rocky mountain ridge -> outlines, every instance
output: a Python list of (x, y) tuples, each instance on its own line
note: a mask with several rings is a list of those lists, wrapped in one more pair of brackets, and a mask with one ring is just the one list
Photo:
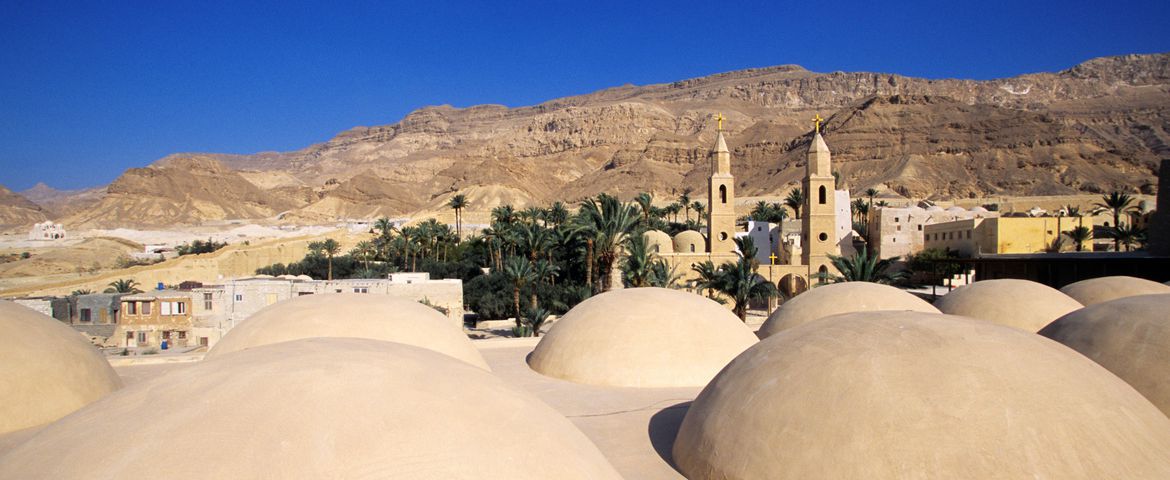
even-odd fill
[[(110, 185), (101, 201), (66, 217), (69, 222), (100, 226), (133, 220), (147, 224), (197, 223), (208, 220), (281, 216), (295, 222), (403, 214), (433, 208), (458, 191), (470, 194), (473, 209), (486, 209), (499, 202), (526, 203), (571, 202), (603, 191), (628, 197), (643, 190), (670, 197), (688, 188), (702, 193), (709, 168), (706, 157), (715, 133), (715, 114), (723, 113), (739, 195), (779, 195), (799, 182), (813, 114), (825, 116), (824, 135), (834, 153), (835, 166), (854, 190), (875, 187), (922, 198), (963, 198), (991, 195), (1056, 195), (1117, 190), (1151, 192), (1158, 160), (1170, 157), (1170, 53), (1098, 58), (1057, 73), (1040, 73), (987, 81), (923, 79), (883, 73), (816, 73), (791, 65), (730, 72), (665, 84), (617, 87), (520, 108), (486, 104), (462, 109), (444, 106), (422, 108), (391, 125), (352, 128), (326, 142), (291, 152), (266, 152), (254, 155), (176, 154), (143, 169), (132, 169)], [(181, 178), (188, 169), (194, 178)]]

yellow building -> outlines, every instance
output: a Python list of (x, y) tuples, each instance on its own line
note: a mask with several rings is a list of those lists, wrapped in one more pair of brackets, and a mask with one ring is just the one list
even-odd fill
[[(1052, 217), (998, 217), (994, 218), (976, 218), (926, 225), (924, 233), (924, 248), (952, 249), (967, 257), (975, 257), (984, 254), (1042, 253), (1048, 251), (1061, 232), (1073, 228), (1073, 222), (1066, 218)], [(1074, 250), (1075, 246), (1066, 238), (1061, 250)], [(1087, 251), (1092, 250), (1089, 241), (1081, 246)]]
[(121, 298), (122, 306), (118, 316), (118, 325), (111, 340), (121, 339), (120, 344), (124, 347), (135, 347), (160, 346), (163, 341), (167, 341), (169, 347), (187, 345), (192, 326), (191, 293), (163, 290), (127, 295)]

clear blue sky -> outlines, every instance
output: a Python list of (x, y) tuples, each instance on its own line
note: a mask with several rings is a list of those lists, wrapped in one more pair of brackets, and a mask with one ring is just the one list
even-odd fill
[(60, 189), (108, 184), (126, 168), (144, 166), (168, 153), (191, 151), (242, 153), (303, 148), (354, 126), (394, 123), (415, 108), (439, 103), (464, 107), (485, 102), (521, 106), (618, 85), (660, 83), (737, 69), (795, 63), (815, 71), (880, 71), (927, 77), (993, 78), (1040, 71), (1057, 71), (1097, 56), (1170, 51), (1170, 0), (1105, 1), (961, 2), (806, 1), (802, 2), (477, 1), (353, 2), (69, 2), (0, 0), (0, 183), (19, 191), (41, 180)]

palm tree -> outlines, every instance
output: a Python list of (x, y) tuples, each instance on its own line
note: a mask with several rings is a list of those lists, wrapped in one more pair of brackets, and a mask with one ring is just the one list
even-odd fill
[(93, 293), (93, 291), (89, 289), (79, 289), (71, 292), (70, 296), (75, 296), (88, 295)]
[(720, 266), (716, 289), (733, 300), (733, 311), (742, 321), (746, 322), (746, 315), (748, 307), (751, 301), (771, 298), (777, 294), (776, 287), (772, 284), (756, 274), (757, 263), (755, 256), (757, 250), (751, 237), (747, 236), (735, 240), (739, 248), (737, 261), (733, 263), (727, 263)]
[(542, 308), (534, 307), (528, 310), (528, 317), (526, 318), (526, 322), (532, 335), (535, 337), (540, 337), (540, 328), (547, 320), (551, 312)]
[(1111, 234), (1117, 244), (1125, 247), (1126, 251), (1132, 251), (1132, 246), (1143, 242), (1143, 238), (1145, 234), (1145, 230), (1131, 225), (1121, 225), (1110, 229)]
[(650, 225), (649, 220), (651, 213), (653, 197), (649, 193), (643, 192), (637, 195), (634, 199), (634, 201), (640, 208), (642, 215), (642, 220), (644, 225)]
[(626, 242), (626, 255), (623, 260), (622, 266), (623, 274), (623, 283), (626, 287), (637, 288), (650, 286), (653, 273), (654, 254), (650, 252), (643, 235), (630, 235)]
[(517, 245), (528, 257), (530, 261), (535, 261), (540, 253), (547, 251), (553, 242), (550, 231), (536, 224), (521, 225), (517, 229)]
[(531, 206), (526, 208), (518, 214), (519, 217), (527, 221), (531, 225), (536, 225), (538, 221), (542, 219), (544, 215), (543, 209), (533, 206)]
[(701, 293), (705, 290), (708, 298), (714, 299), (716, 288), (719, 282), (720, 271), (711, 260), (706, 260), (692, 266), (692, 270), (696, 272), (697, 278), (691, 281), (693, 287)]
[(516, 219), (516, 214), (514, 208), (510, 205), (502, 205), (493, 208), (491, 212), (492, 222), (496, 222), (508, 225), (510, 225), (514, 223)]
[(690, 194), (693, 190), (689, 187), (684, 189), (683, 193), (678, 197), (678, 203), (681, 205), (685, 212), (685, 220), (689, 221), (690, 202), (691, 202)]
[(379, 237), (387, 239), (391, 237), (392, 233), (395, 229), (394, 223), (388, 218), (382, 217), (375, 221), (374, 227), (379, 233)]
[(801, 187), (797, 187), (790, 191), (784, 201), (785, 205), (793, 210), (795, 219), (801, 219), (801, 212), (805, 199), (804, 193)]
[(863, 222), (863, 219), (868, 216), (868, 204), (862, 199), (858, 198), (853, 201), (850, 206), (853, 213), (854, 222)]
[(879, 193), (876, 189), (872, 188), (868, 188), (864, 193), (868, 198), (868, 204), (870, 208), (866, 210), (868, 211), (872, 210), (873, 202), (875, 196)]
[(369, 263), (376, 251), (376, 247), (370, 241), (361, 241), (356, 244), (351, 254), (353, 257), (357, 258), (364, 263), (365, 269), (369, 271)]
[(1114, 230), (1120, 227), (1120, 221), (1122, 213), (1128, 213), (1136, 210), (1136, 207), (1132, 205), (1134, 199), (1128, 194), (1115, 191), (1107, 195), (1102, 195), (1102, 202), (1094, 203), (1095, 206), (1104, 211), (1111, 211), (1113, 218), (1113, 223), (1109, 234), (1114, 238), (1114, 251), (1120, 251), (1121, 241), (1117, 236), (1118, 232)]
[(637, 224), (639, 218), (635, 206), (621, 202), (614, 197), (606, 194), (600, 194), (596, 198), (582, 202), (578, 221), (585, 226), (583, 231), (591, 234), (594, 249), (598, 263), (598, 276), (600, 280), (602, 292), (608, 291), (611, 286), (610, 274), (626, 239)]
[(697, 223), (702, 225), (703, 213), (705, 209), (705, 205), (698, 201), (694, 201), (691, 205), (691, 209), (695, 210), (697, 213)]
[(137, 288), (138, 283), (132, 279), (119, 279), (107, 284), (110, 286), (103, 293), (126, 293), (130, 294), (141, 293), (141, 290)]
[(547, 222), (552, 224), (553, 226), (558, 227), (567, 221), (569, 216), (569, 213), (562, 202), (557, 201), (552, 204), (548, 210), (546, 217)]
[(326, 256), (328, 268), (327, 280), (332, 280), (332, 273), (333, 259), (336, 254), (340, 252), (340, 244), (335, 240), (331, 238), (327, 238), (325, 241), (311, 242), (308, 246), (309, 250), (315, 254)]
[(1092, 238), (1092, 231), (1089, 227), (1079, 226), (1065, 232), (1075, 244), (1075, 248), (1078, 252), (1082, 251), (1082, 244)]
[(904, 277), (906, 272), (887, 272), (892, 262), (898, 260), (898, 256), (887, 259), (880, 259), (876, 256), (870, 257), (864, 248), (851, 257), (828, 255), (831, 262), (841, 275), (837, 276), (828, 276), (821, 280), (833, 283), (861, 281), (888, 284)]
[(455, 210), (456, 232), (456, 242), (460, 241), (462, 237), (461, 233), (462, 219), (462, 210), (467, 207), (467, 203), (466, 196), (462, 194), (457, 194), (450, 199), (448, 206)]
[(521, 328), (520, 292), (526, 285), (535, 279), (535, 274), (528, 259), (522, 256), (511, 256), (504, 264), (503, 272), (506, 277), (513, 287), (513, 296), (516, 326)]

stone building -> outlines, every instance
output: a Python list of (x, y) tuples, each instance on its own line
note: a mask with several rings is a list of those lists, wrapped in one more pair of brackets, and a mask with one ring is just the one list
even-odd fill
[(925, 249), (925, 227), (929, 225), (964, 220), (991, 218), (998, 217), (999, 213), (989, 211), (982, 207), (975, 207), (968, 210), (958, 206), (945, 209), (937, 206), (924, 206), (915, 205), (903, 207), (880, 207), (869, 217), (868, 226), (871, 244), (878, 258), (889, 258), (898, 257), (902, 262), (908, 257)]
[[(832, 269), (828, 255), (853, 254), (848, 191), (835, 191), (835, 179), (832, 174), (831, 153), (820, 132), (819, 119), (808, 150), (806, 172), (802, 186), (806, 193), (800, 237), (791, 238), (795, 233), (777, 231), (771, 224), (751, 222), (746, 232), (737, 232), (735, 224), (734, 177), (731, 172), (731, 156), (720, 125), (711, 154), (711, 174), (708, 182), (707, 235), (694, 231), (680, 232), (667, 244), (665, 232), (653, 231), (644, 233), (648, 246), (687, 281), (698, 277), (691, 267), (708, 260), (717, 265), (734, 261), (738, 258), (734, 238), (738, 236), (752, 236), (758, 249), (757, 259), (762, 259), (758, 273), (770, 282), (779, 285), (783, 292), (802, 291), (819, 272), (831, 273)], [(844, 215), (839, 211), (838, 202), (844, 205)]]
[(192, 328), (192, 298), (190, 292), (167, 290), (156, 290), (142, 293), (125, 295), (121, 299), (121, 308), (113, 337), (119, 346), (128, 347), (161, 347), (163, 341), (167, 342), (168, 347), (182, 347), (188, 345)]
[(51, 220), (34, 224), (28, 235), (28, 240), (61, 240), (66, 238), (66, 231), (62, 224), (52, 222)]
[[(1057, 217), (994, 217), (990, 218), (974, 218), (926, 225), (924, 233), (924, 248), (947, 248), (957, 251), (963, 257), (977, 257), (983, 254), (1009, 254), (1045, 252), (1061, 234), (1062, 229), (1071, 228), (1073, 224), (1070, 220)], [(1088, 252), (1090, 244), (1087, 240), (1082, 248)], [(1066, 249), (1075, 249), (1074, 245), (1062, 247)]]
[(307, 276), (284, 275), (277, 277), (262, 275), (231, 280), (219, 285), (206, 285), (191, 290), (189, 294), (193, 303), (192, 334), (199, 345), (212, 346), (227, 332), (263, 308), (281, 301), (301, 296), (324, 293), (353, 293), (383, 295), (428, 303), (442, 310), (453, 325), (461, 328), (464, 314), (462, 281), (458, 279), (433, 280), (425, 273), (394, 273), (387, 278), (367, 279), (314, 280)]

